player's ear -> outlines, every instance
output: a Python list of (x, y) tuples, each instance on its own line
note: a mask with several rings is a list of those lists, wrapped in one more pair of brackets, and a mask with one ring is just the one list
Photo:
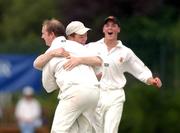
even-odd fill
[(56, 37), (54, 33), (55, 32), (50, 32), (49, 35), (51, 38), (51, 39), (55, 39)]
[(117, 32), (120, 33), (121, 29), (122, 28), (118, 27)]
[(50, 34), (51, 36), (55, 36), (54, 32), (51, 32)]

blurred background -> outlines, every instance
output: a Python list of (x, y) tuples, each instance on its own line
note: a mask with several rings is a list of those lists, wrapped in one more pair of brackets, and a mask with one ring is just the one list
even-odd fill
[(93, 28), (88, 34), (88, 42), (97, 41), (103, 37), (102, 30), (102, 25), (105, 18), (110, 15), (114, 15), (120, 20), (121, 28), (121, 32), (118, 37), (126, 46), (131, 48), (142, 61), (151, 69), (153, 74), (160, 77), (163, 83), (162, 89), (158, 89), (146, 85), (135, 79), (132, 75), (126, 74), (128, 81), (125, 87), (126, 99), (124, 110), (119, 128), (119, 133), (176, 133), (180, 133), (180, 51), (180, 1), (176, 0), (103, 0), (99, 1), (95, 0), (40, 0), (36, 1), (32, 0), (0, 0), (0, 133), (4, 133), (8, 132), (6, 128), (13, 128), (10, 132), (16, 132), (17, 123), (14, 114), (14, 110), (17, 102), (22, 94), (22, 90), (25, 86), (29, 86), (33, 87), (37, 98), (40, 102), (42, 107), (43, 125), (48, 133), (51, 124), (55, 108), (58, 102), (57, 97), (57, 92), (47, 94), (44, 90), (41, 83), (41, 72), (33, 68), (32, 64), (34, 59), (40, 54), (44, 52), (47, 48), (41, 38), (41, 30), (42, 22), (46, 19), (56, 18), (63, 22), (65, 26), (73, 20), (77, 20), (82, 21), (88, 27)]

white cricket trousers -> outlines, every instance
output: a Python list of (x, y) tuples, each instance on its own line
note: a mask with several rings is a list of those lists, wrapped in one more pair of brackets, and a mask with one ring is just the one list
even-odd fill
[(96, 132), (99, 133), (118, 133), (118, 129), (122, 114), (123, 110), (123, 106), (125, 101), (125, 96), (124, 89), (108, 90), (104, 90), (100, 89), (100, 97), (96, 110)]
[[(83, 116), (81, 115), (89, 110), (94, 110), (97, 105), (99, 97), (99, 88), (95, 86), (76, 85), (73, 85), (67, 89), (61, 94), (61, 99), (58, 104), (55, 112), (54, 119), (52, 124), (51, 133), (80, 133), (81, 131), (76, 130), (79, 128), (76, 126), (79, 126), (81, 130), (85, 130), (83, 129), (81, 129), (83, 127), (86, 127), (86, 125), (78, 125), (81, 124), (87, 124), (83, 122), (82, 123), (80, 118), (79, 120), (77, 119)], [(77, 120), (79, 121), (77, 125)]]

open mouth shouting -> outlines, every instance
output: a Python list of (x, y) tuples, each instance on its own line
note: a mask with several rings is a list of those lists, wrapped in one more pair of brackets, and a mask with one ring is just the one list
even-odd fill
[(114, 33), (112, 32), (108, 32), (108, 35), (112, 35)]

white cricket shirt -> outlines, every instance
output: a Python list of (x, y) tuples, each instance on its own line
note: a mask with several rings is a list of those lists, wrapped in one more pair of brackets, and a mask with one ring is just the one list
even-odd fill
[(93, 50), (100, 54), (102, 59), (103, 59), (102, 73), (102, 77), (100, 81), (100, 84), (101, 88), (106, 90), (109, 89), (115, 89), (122, 88), (124, 87), (126, 83), (126, 79), (124, 73), (127, 72), (131, 74), (141, 81), (145, 83), (146, 83), (147, 79), (153, 76), (151, 72), (144, 64), (134, 53), (130, 48), (128, 48), (122, 44), (122, 43), (119, 39), (117, 46), (112, 49), (109, 52), (106, 45), (104, 42), (104, 38), (100, 40), (96, 42), (88, 44), (88, 47)]
[[(64, 64), (67, 60), (66, 58), (56, 57), (54, 57), (46, 64), (42, 71), (42, 79), (43, 85), (47, 92), (50, 92), (58, 88), (60, 88), (62, 92), (71, 86), (77, 84), (85, 85), (89, 86), (90, 85), (92, 86), (97, 85), (99, 84), (92, 67), (85, 65), (79, 65), (74, 68), (70, 71), (68, 71), (64, 70), (63, 66)], [(71, 53), (69, 54), (77, 57), (78, 56), (84, 57), (89, 56), (98, 56), (94, 54), (96, 53), (95, 52), (91, 52), (82, 45), (78, 43), (73, 41), (67, 40), (66, 41), (64, 37), (58, 37), (53, 41), (51, 47), (46, 51), (48, 51), (62, 47), (67, 51)]]

